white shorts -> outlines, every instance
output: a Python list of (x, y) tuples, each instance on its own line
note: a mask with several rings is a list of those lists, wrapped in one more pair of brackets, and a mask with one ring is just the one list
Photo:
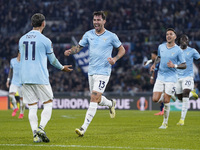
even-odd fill
[(153, 92), (164, 92), (169, 95), (174, 95), (175, 91), (175, 83), (173, 82), (165, 82), (158, 80), (157, 79), (154, 85)]
[(192, 91), (194, 87), (194, 82), (193, 77), (184, 77), (186, 78), (182, 78), (177, 81), (176, 86), (176, 94), (180, 94), (184, 92), (182, 91), (185, 89), (190, 89)]
[(12, 84), (11, 84), (9, 89), (9, 93), (16, 93), (18, 91), (20, 98), (22, 94), (21, 93), (21, 87), (23, 86), (19, 86)]
[(90, 91), (92, 94), (92, 91), (96, 91), (102, 93), (104, 92), (110, 77), (111, 76), (99, 75), (90, 75), (88, 76), (89, 84)]
[(53, 100), (53, 94), (52, 90), (51, 85), (47, 85), (31, 84), (23, 84), (22, 87), (22, 94), (24, 102), (24, 103), (28, 104), (32, 104), (38, 102), (39, 100), (43, 103), (49, 100)]

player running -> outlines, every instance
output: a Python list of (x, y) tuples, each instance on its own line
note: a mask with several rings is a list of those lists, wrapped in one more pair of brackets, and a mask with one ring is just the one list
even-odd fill
[(164, 115), (163, 122), (159, 129), (166, 129), (168, 126), (168, 121), (170, 110), (170, 102), (171, 94), (172, 96), (175, 92), (175, 84), (177, 81), (177, 68), (180, 69), (185, 69), (186, 67), (185, 58), (184, 60), (183, 52), (178, 45), (176, 45), (175, 41), (176, 37), (176, 33), (174, 29), (170, 28), (168, 28), (166, 32), (166, 37), (167, 43), (160, 44), (158, 48), (158, 56), (156, 60), (155, 59), (155, 63), (150, 70), (154, 70), (157, 63), (160, 62), (160, 64), (158, 72), (158, 76), (154, 86), (153, 93), (153, 98), (152, 98), (154, 102), (159, 102), (159, 100), (161, 96), (163, 91), (165, 92), (164, 97)]
[[(197, 51), (197, 50), (188, 46), (189, 44), (189, 40), (188, 36), (184, 34), (180, 38), (180, 47), (183, 51), (184, 56), (186, 61), (187, 68), (185, 69), (177, 69), (178, 75), (178, 80), (176, 84), (176, 94), (179, 100), (182, 101), (182, 106), (181, 117), (177, 125), (184, 125), (184, 121), (186, 116), (189, 105), (189, 100), (190, 92), (193, 90), (194, 86), (194, 82), (193, 75), (194, 77), (193, 68), (193, 60), (200, 60), (200, 55)], [(192, 93), (191, 94), (192, 96)]]
[[(19, 73), (20, 69), (20, 54), (18, 51), (18, 54), (16, 58), (12, 58), (10, 62), (10, 68), (6, 84), (7, 88), (9, 88), (9, 97), (13, 106), (13, 110), (12, 115), (13, 117), (17, 115), (16, 114), (18, 110), (17, 104), (15, 96), (17, 92), (18, 92), (20, 99), (20, 114), (18, 118), (21, 119), (24, 117), (25, 103), (24, 105), (21, 91), (20, 77)], [(12, 75), (11, 85), (9, 85), (11, 77)]]
[[(83, 136), (92, 120), (96, 113), (98, 104), (99, 105), (106, 106), (108, 106), (110, 110), (110, 117), (113, 118), (115, 117), (115, 109), (116, 101), (107, 99), (106, 97), (102, 95), (105, 89), (110, 77), (111, 71), (111, 66), (115, 64), (117, 60), (121, 58), (125, 53), (125, 50), (122, 44), (118, 38), (117, 35), (109, 31), (104, 28), (104, 24), (106, 23), (106, 17), (103, 11), (98, 11), (93, 13), (93, 24), (95, 29), (88, 31), (84, 34), (82, 38), (79, 42), (79, 45), (70, 49), (71, 50), (66, 50), (64, 54), (67, 56), (77, 53), (84, 47), (88, 45), (89, 49), (89, 62), (88, 77), (91, 96), (89, 108), (88, 108), (83, 125), (79, 128), (75, 129), (75, 131), (79, 136)], [(113, 48), (114, 47), (118, 49), (118, 53), (115, 57), (111, 58), (111, 56)]]

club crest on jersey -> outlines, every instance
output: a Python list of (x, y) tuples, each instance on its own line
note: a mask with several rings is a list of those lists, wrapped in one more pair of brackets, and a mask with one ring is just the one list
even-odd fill
[(187, 54), (188, 56), (190, 52), (187, 52)]
[(103, 38), (103, 39), (105, 43), (107, 39), (105, 38)]
[(172, 57), (174, 54), (176, 53), (172, 53)]

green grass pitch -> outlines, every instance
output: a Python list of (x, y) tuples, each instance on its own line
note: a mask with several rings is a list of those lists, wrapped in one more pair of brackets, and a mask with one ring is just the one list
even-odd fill
[[(158, 111), (147, 111), (125, 110), (116, 110), (116, 118), (112, 119), (109, 116), (109, 110), (98, 110), (84, 137), (78, 137), (75, 133), (75, 128), (79, 128), (84, 121), (86, 110), (53, 110), (52, 117), (45, 129), (46, 133), (50, 140), (50, 143), (33, 143), (33, 139), (28, 117), (28, 110), (26, 110), (24, 119), (18, 119), (19, 112), (15, 117), (11, 117), (12, 109), (7, 111), (0, 111), (0, 150), (17, 150), (15, 149), (24, 150), (35, 150), (39, 149), (44, 150), (58, 150), (62, 149), (77, 150), (139, 150), (145, 149), (146, 150), (189, 150), (200, 149), (200, 111), (189, 111), (186, 118), (184, 126), (177, 126), (176, 124), (180, 118), (180, 112), (170, 112), (168, 128), (166, 130), (157, 128), (161, 125), (164, 116), (153, 116)], [(38, 110), (38, 116), (40, 116), (42, 110)]]

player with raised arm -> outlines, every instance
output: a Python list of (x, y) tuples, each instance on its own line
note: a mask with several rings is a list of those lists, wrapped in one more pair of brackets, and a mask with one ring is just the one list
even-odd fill
[(160, 44), (158, 48), (158, 56), (154, 64), (151, 69), (152, 71), (155, 67), (155, 63), (156, 65), (159, 61), (161, 63), (160, 64), (158, 72), (158, 76), (154, 86), (153, 93), (153, 98), (152, 98), (154, 102), (159, 102), (159, 100), (164, 90), (165, 93), (164, 96), (164, 117), (163, 122), (159, 129), (166, 129), (168, 124), (168, 120), (170, 111), (170, 101), (171, 95), (173, 95), (175, 91), (175, 84), (177, 81), (177, 68), (180, 69), (185, 69), (186, 67), (185, 58), (184, 60), (183, 52), (178, 45), (176, 45), (175, 41), (176, 37), (176, 33), (174, 29), (172, 28), (168, 28), (166, 32), (166, 37), (167, 43)]
[[(92, 120), (96, 113), (98, 104), (99, 105), (106, 106), (108, 106), (110, 110), (110, 117), (113, 118), (115, 117), (115, 109), (116, 101), (112, 100), (108, 100), (105, 96), (102, 95), (105, 89), (110, 77), (111, 71), (111, 66), (115, 64), (117, 60), (121, 58), (125, 53), (125, 50), (122, 44), (118, 38), (117, 35), (109, 31), (104, 28), (104, 24), (106, 23), (106, 17), (103, 11), (98, 11), (93, 13), (93, 21), (94, 29), (87, 31), (83, 36), (78, 45), (68, 50), (66, 50), (64, 54), (67, 56), (78, 53), (82, 48), (88, 45), (89, 49), (89, 65), (88, 74), (90, 91), (91, 95), (90, 104), (86, 114), (84, 123), (83, 124), (80, 128), (81, 129), (75, 129), (75, 131), (79, 136), (83, 136)], [(114, 47), (118, 49), (118, 54), (114, 57), (111, 56), (113, 48)]]
[[(21, 88), (19, 72), (20, 70), (20, 54), (18, 51), (18, 54), (16, 58), (12, 58), (10, 62), (10, 68), (6, 84), (7, 88), (9, 88), (9, 97), (11, 100), (13, 106), (13, 110), (12, 114), (13, 118), (16, 114), (18, 110), (17, 103), (15, 98), (15, 94), (18, 92), (20, 99), (20, 114), (18, 118), (21, 119), (22, 119), (24, 115), (25, 105), (23, 102), (23, 100), (21, 92)], [(10, 81), (10, 79), (11, 81), (11, 85), (9, 85)], [(12, 76), (12, 80), (11, 80), (11, 76)]]
[[(176, 94), (179, 100), (182, 101), (182, 105), (181, 118), (177, 124), (178, 125), (184, 125), (184, 121), (186, 116), (189, 104), (189, 100), (190, 92), (193, 90), (194, 86), (194, 82), (193, 75), (194, 77), (193, 68), (193, 60), (200, 60), (200, 55), (197, 51), (197, 50), (188, 46), (189, 44), (189, 40), (188, 36), (184, 34), (184, 35), (181, 36), (179, 41), (180, 45), (180, 47), (183, 51), (184, 56), (186, 61), (187, 68), (182, 70), (183, 69), (177, 69), (178, 75), (178, 80), (176, 84)], [(192, 96), (192, 93), (191, 94)]]
[[(19, 41), (19, 48), (21, 56), (20, 59), (20, 74), (22, 86), (22, 92), (24, 100), (24, 103), (27, 103), (29, 107), (29, 120), (33, 134), (33, 142), (48, 142), (50, 141), (45, 132), (44, 129), (51, 117), (52, 112), (52, 108), (53, 94), (49, 80), (49, 75), (47, 67), (47, 58), (51, 64), (55, 67), (65, 72), (69, 72), (73, 70), (70, 69), (71, 65), (67, 65), (63, 66), (57, 59), (54, 54), (51, 40), (42, 34), (43, 29), (44, 29), (46, 24), (44, 14), (37, 13), (32, 16), (31, 21), (33, 29), (21, 37)], [(41, 114), (41, 120), (38, 128), (38, 121), (37, 112), (38, 106), (37, 104), (39, 100), (43, 103), (43, 110)]]

